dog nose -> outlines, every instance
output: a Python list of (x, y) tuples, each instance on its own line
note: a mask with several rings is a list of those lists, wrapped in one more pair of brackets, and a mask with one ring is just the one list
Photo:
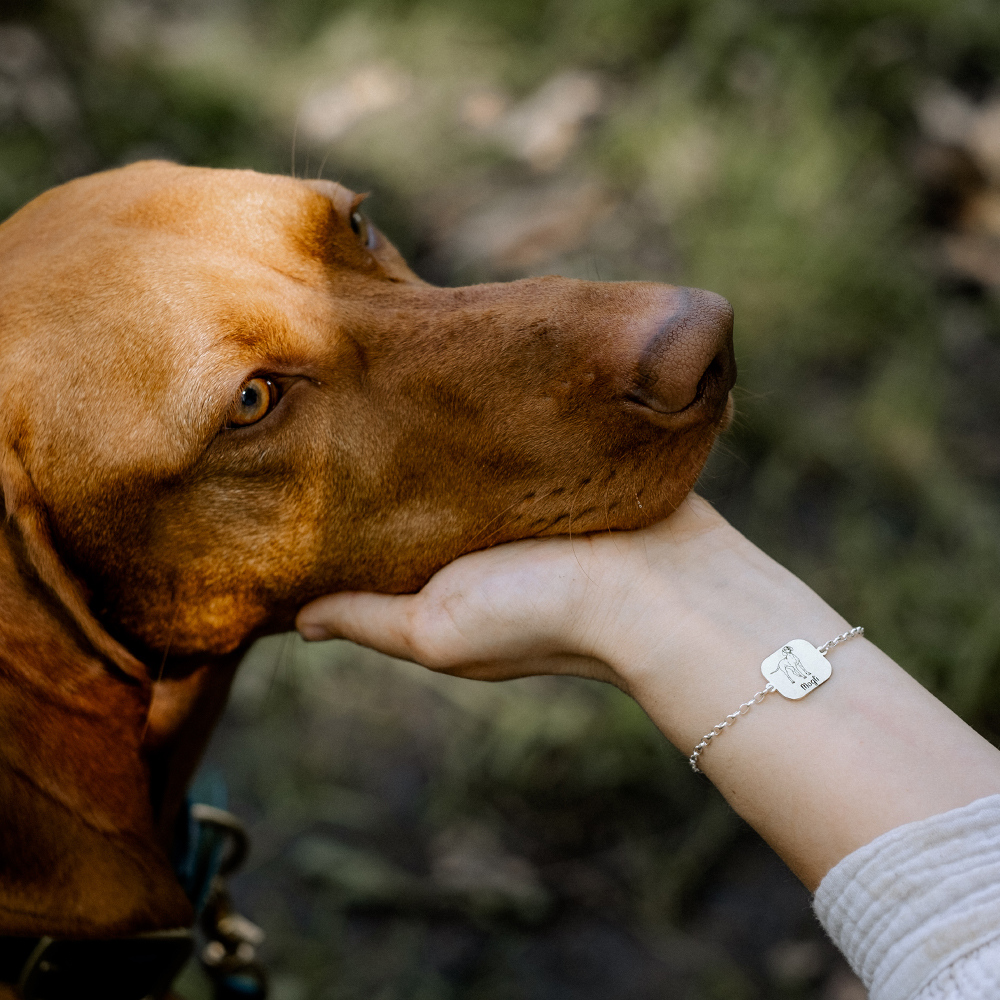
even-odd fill
[(626, 400), (641, 407), (650, 419), (677, 414), (701, 400), (711, 405), (722, 405), (735, 381), (736, 369), (733, 348), (733, 310), (728, 301), (720, 295), (699, 289), (666, 286), (642, 321), (635, 323), (627, 335), (632, 350), (637, 351), (638, 359), (632, 371), (632, 383), (624, 387)]

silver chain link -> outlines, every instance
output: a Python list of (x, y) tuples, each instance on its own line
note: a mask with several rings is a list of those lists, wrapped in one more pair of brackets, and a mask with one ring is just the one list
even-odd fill
[[(688, 760), (694, 773), (702, 773), (696, 762), (712, 740), (716, 737), (726, 728), (732, 725), (740, 717), (747, 714), (753, 706), (762, 702), (766, 696), (776, 690), (773, 684), (768, 683), (765, 688), (758, 692), (747, 702), (740, 705), (737, 711), (727, 716), (724, 721), (714, 726), (695, 747)], [(864, 635), (864, 628), (859, 626), (837, 636), (817, 648), (817, 652), (825, 656), (832, 649), (839, 644), (857, 636)]]
[(820, 653), (825, 656), (827, 652), (837, 645), (854, 637), (864, 635), (864, 628), (859, 626), (851, 629), (846, 632), (839, 635), (825, 643), (816, 650)]

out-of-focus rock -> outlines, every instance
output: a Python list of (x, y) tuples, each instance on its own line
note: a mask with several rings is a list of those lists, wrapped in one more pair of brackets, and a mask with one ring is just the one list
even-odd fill
[(486, 131), (497, 125), (510, 106), (510, 100), (508, 96), (496, 90), (488, 89), (479, 89), (470, 93), (462, 100), (459, 113), (459, 119), (462, 124), (476, 131)]
[(33, 75), (41, 70), (46, 60), (47, 52), (44, 44), (40, 37), (30, 28), (19, 25), (5, 25), (0, 28), (0, 72), (12, 77), (20, 79)]
[(59, 79), (54, 76), (44, 75), (29, 81), (23, 86), (21, 94), (21, 106), (25, 117), (41, 131), (48, 134), (61, 131), (76, 124), (78, 116), (78, 109), (69, 88)]
[(976, 110), (966, 144), (978, 164), (994, 184), (1000, 183), (1000, 97), (995, 97)]
[(949, 269), (954, 272), (963, 275), (988, 286), (1000, 287), (1000, 239), (986, 234), (964, 233), (949, 233), (944, 236), (942, 243), (945, 259)]
[(529, 269), (577, 248), (584, 242), (591, 228), (613, 209), (614, 201), (607, 191), (596, 182), (588, 181), (574, 186), (562, 185), (511, 191), (490, 199), (487, 206), (465, 216), (446, 237), (454, 249), (454, 256), (461, 266), (487, 265), (504, 270), (520, 270)]
[(929, 141), (918, 143), (911, 158), (912, 168), (923, 187), (927, 202), (928, 221), (934, 226), (952, 227), (958, 223), (970, 199), (988, 186), (986, 178), (965, 149)]
[(988, 234), (995, 236), (1000, 236), (1000, 189), (992, 186), (969, 196), (963, 208), (960, 221), (963, 228), (970, 232)]
[(378, 62), (360, 67), (344, 80), (324, 87), (308, 95), (302, 103), (299, 116), (299, 126), (305, 136), (317, 142), (328, 142), (339, 138), (355, 125), (375, 113), (402, 104), (410, 95), (413, 88), (412, 78), (388, 63)]
[(554, 76), (529, 97), (513, 109), (499, 125), (499, 136), (514, 154), (540, 172), (552, 171), (560, 165), (573, 146), (584, 123), (599, 112), (602, 104), (602, 88), (598, 77), (593, 74), (579, 71), (568, 71)]
[(924, 136), (913, 157), (914, 170), (923, 184), (927, 198), (929, 222), (945, 230), (941, 237), (939, 258), (943, 272), (1000, 289), (1000, 96), (993, 96), (977, 104), (954, 88), (940, 81), (928, 87), (916, 105), (916, 114)]
[(933, 81), (917, 101), (915, 109), (920, 126), (927, 137), (939, 143), (952, 146), (964, 146), (976, 122), (977, 112), (974, 104), (959, 91), (941, 81)]
[(63, 79), (40, 36), (29, 28), (18, 25), (0, 26), (0, 112), (8, 116), (18, 113), (28, 122), (47, 136), (59, 135), (74, 129), (78, 122), (79, 112), (68, 83)]
[(113, 0), (94, 7), (94, 12), (88, 23), (90, 36), (102, 58), (113, 59), (138, 53), (154, 44), (158, 30), (162, 27), (163, 13), (147, 0)]
[(700, 122), (693, 122), (672, 131), (651, 149), (647, 159), (648, 185), (666, 218), (671, 218), (687, 203), (703, 196), (712, 189), (717, 180), (720, 142), (708, 126)]

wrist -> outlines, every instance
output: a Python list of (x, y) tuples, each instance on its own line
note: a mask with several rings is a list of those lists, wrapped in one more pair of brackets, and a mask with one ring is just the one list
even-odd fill
[[(830, 651), (831, 679), (802, 700), (791, 701), (773, 693), (712, 743), (697, 762), (738, 813), (760, 832), (810, 889), (815, 887), (828, 869), (847, 854), (895, 826), (963, 805), (1000, 788), (1000, 755), (868, 641), (859, 637)], [(617, 557), (598, 561), (614, 576), (596, 577), (595, 591), (613, 596), (579, 604), (590, 654), (604, 661), (662, 731), (688, 757), (704, 735), (766, 685), (760, 663), (795, 637), (819, 646), (861, 622), (848, 622), (803, 583), (758, 549), (696, 499), (663, 524), (619, 539)]]
[(599, 621), (599, 640), (593, 654), (608, 663), (625, 688), (642, 705), (677, 747), (687, 754), (712, 726), (765, 686), (759, 664), (790, 639), (802, 638), (817, 646), (850, 628), (850, 624), (807, 586), (757, 548), (720, 518), (710, 531), (680, 540), (662, 538), (662, 550), (653, 545), (642, 572), (636, 571), (612, 613)]

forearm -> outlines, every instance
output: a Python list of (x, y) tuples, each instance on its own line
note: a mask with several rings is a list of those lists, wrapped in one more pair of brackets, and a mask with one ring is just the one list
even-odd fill
[[(739, 813), (764, 837), (811, 890), (842, 857), (896, 826), (960, 806), (1000, 790), (1000, 754), (866, 639), (855, 639), (830, 650), (831, 679), (798, 702), (772, 693), (711, 742), (697, 763)], [(669, 739), (687, 755), (706, 733), (765, 685), (760, 662), (790, 639), (802, 638), (818, 646), (851, 625), (807, 587), (723, 522), (714, 526), (715, 540), (694, 546), (703, 559), (715, 562), (700, 576), (706, 588), (691, 592), (688, 613), (666, 619), (655, 609), (678, 604), (671, 574), (677, 563), (653, 561), (644, 580), (642, 605), (631, 610), (647, 627), (625, 627), (603, 653), (635, 697)]]
[[(444, 568), (419, 594), (399, 597), (371, 594), (330, 595), (302, 610), (298, 624), (307, 638), (347, 637), (433, 668), (468, 677), (497, 680), (534, 673), (573, 673), (614, 682), (635, 697), (669, 739), (687, 755), (709, 730), (766, 685), (759, 664), (789, 640), (801, 638), (817, 646), (853, 626), (801, 582), (749, 542), (704, 502), (693, 496), (670, 518), (644, 531), (520, 542), (467, 556)], [(811, 889), (838, 860), (887, 830), (1000, 791), (1000, 754), (865, 639), (854, 639), (830, 651), (833, 677), (801, 700), (792, 703), (773, 693), (710, 743), (698, 763), (737, 810), (763, 835)]]

